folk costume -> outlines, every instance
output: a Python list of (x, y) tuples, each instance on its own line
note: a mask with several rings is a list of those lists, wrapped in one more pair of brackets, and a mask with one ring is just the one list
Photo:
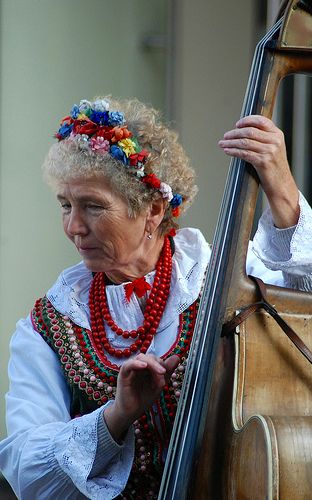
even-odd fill
[[(130, 499), (156, 498), (176, 407), (179, 396), (197, 309), (197, 302), (210, 253), (210, 249), (200, 232), (194, 229), (180, 229), (175, 236), (170, 293), (158, 329), (148, 348), (147, 352), (166, 357), (176, 352), (180, 357), (180, 363), (158, 400), (129, 430), (122, 443), (116, 443), (110, 435), (103, 418), (103, 410), (114, 397), (118, 367), (124, 360), (106, 353), (105, 359), (99, 355), (90, 332), (89, 292), (93, 279), (92, 273), (81, 263), (64, 271), (45, 297), (37, 302), (29, 317), (19, 322), (11, 343), (11, 359), (9, 369), (11, 387), (7, 396), (9, 435), (0, 445), (0, 466), (19, 498), (27, 500), (52, 498), (75, 499), (125, 498)], [(308, 290), (312, 290), (312, 263), (310, 258), (312, 219), (311, 209), (301, 195), (300, 202), (301, 215), (296, 228), (278, 230), (273, 226), (269, 209), (262, 216), (247, 263), (248, 272), (261, 277), (265, 282)], [(112, 318), (124, 331), (131, 331), (142, 323), (143, 312), (150, 289), (141, 299), (133, 292), (128, 302), (124, 285), (110, 285), (106, 286), (107, 300)], [(107, 339), (114, 349), (126, 349), (133, 341), (117, 334), (107, 326)], [(152, 288), (155, 271), (145, 277)], [(271, 270), (264, 266), (259, 256), (270, 266)]]
[[(210, 256), (210, 249), (202, 234), (197, 229), (182, 229), (165, 237), (162, 251), (154, 271), (132, 283), (113, 284), (101, 273), (94, 274), (82, 263), (65, 270), (45, 296), (37, 301), (28, 318), (20, 321), (11, 342), (11, 358), (9, 366), (10, 389), (7, 395), (7, 418), (8, 436), (0, 445), (0, 467), (20, 500), (46, 500), (52, 498), (67, 500), (123, 498), (129, 500), (156, 500), (195, 323), (200, 293)], [(110, 177), (118, 193), (126, 199), (134, 214), (144, 210), (145, 204), (163, 198), (166, 212), (158, 228), (163, 235), (178, 226), (172, 219), (185, 209), (195, 195), (192, 170), (187, 168), (187, 159), (176, 142), (176, 135), (157, 125), (154, 111), (149, 113), (149, 126), (154, 129), (146, 133), (146, 124), (138, 121), (137, 107), (131, 122), (119, 111), (110, 109), (110, 102), (104, 98), (91, 102), (82, 99), (62, 121), (56, 136), (62, 144), (50, 149), (49, 170), (52, 179), (69, 179), (73, 169), (78, 169), (83, 178), (97, 174)], [(248, 257), (247, 272), (261, 278), (266, 282), (306, 290), (312, 290), (312, 261), (311, 256), (312, 210), (301, 195), (300, 200), (300, 217), (296, 227), (282, 230), (275, 229), (269, 209), (264, 213)], [(115, 442), (106, 425), (103, 415), (106, 406), (112, 404), (115, 395), (118, 370), (124, 360), (138, 353), (150, 353), (163, 358), (178, 354), (180, 362), (157, 401), (134, 423), (120, 442)], [(133, 201), (135, 191), (140, 198), (139, 208)], [(128, 189), (133, 187), (132, 198), (121, 189)], [(147, 240), (153, 237), (146, 226)], [(65, 212), (68, 210), (65, 196)]]

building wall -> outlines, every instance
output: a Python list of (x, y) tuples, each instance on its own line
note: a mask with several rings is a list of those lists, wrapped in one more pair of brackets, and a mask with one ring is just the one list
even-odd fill
[[(3, 398), (8, 386), (6, 375), (9, 339), (17, 319), (27, 314), (36, 298), (46, 291), (63, 268), (80, 260), (62, 234), (58, 207), (53, 196), (41, 180), (40, 166), (59, 120), (79, 98), (109, 93), (120, 96), (135, 96), (162, 109), (178, 131), (198, 173), (199, 196), (191, 212), (180, 223), (200, 227), (211, 242), (229, 161), (218, 148), (217, 141), (227, 129), (231, 128), (239, 116), (254, 45), (254, 0), (240, 0), (236, 2), (203, 0), (121, 0), (117, 3), (101, 0), (1, 0), (1, 76), (0, 99), (1, 114), (0, 145), (0, 368), (0, 437), (5, 435)], [(146, 35), (162, 35), (147, 39), (149, 47), (141, 47)], [(164, 48), (166, 32), (170, 43)]]
[(237, 2), (197, 0), (190, 2), (184, 0), (181, 3), (177, 1), (179, 14), (175, 38), (176, 48), (173, 116), (180, 129), (182, 141), (190, 155), (198, 175), (199, 194), (193, 208), (182, 223), (192, 226), (200, 227), (208, 239), (212, 241), (230, 158), (225, 156), (218, 146), (218, 142), (226, 131), (231, 129), (239, 118), (249, 73), (256, 37), (256, 1), (242, 0)]
[(117, 9), (114, 1), (102, 0), (1, 0), (1, 13), (0, 106), (1, 110), (0, 147), (0, 367), (0, 436), (5, 434), (3, 394), (7, 389), (6, 369), (8, 357), (8, 343), (18, 318), (27, 315), (36, 298), (45, 293), (62, 269), (80, 260), (62, 232), (59, 208), (52, 195), (41, 179), (41, 164), (61, 118), (68, 113), (74, 103), (84, 98), (108, 94), (124, 97), (138, 96), (158, 108), (164, 108), (166, 56), (163, 48), (147, 48), (142, 46), (142, 40), (149, 34), (165, 35), (167, 27), (167, 0), (119, 0)]

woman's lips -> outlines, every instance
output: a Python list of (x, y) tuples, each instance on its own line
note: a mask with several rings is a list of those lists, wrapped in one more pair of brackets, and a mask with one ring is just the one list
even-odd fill
[(79, 246), (78, 249), (79, 253), (84, 254), (84, 253), (88, 254), (86, 253), (91, 253), (97, 250), (97, 248), (95, 247)]

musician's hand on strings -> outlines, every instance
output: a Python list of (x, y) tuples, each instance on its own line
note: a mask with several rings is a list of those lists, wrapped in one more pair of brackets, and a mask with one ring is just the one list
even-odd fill
[(299, 207), (298, 203), (299, 193), (288, 164), (286, 149), (283, 132), (269, 119), (263, 116), (257, 115), (251, 115), (243, 118), (238, 121), (234, 129), (225, 133), (223, 138), (219, 143), (220, 146), (227, 155), (233, 156), (241, 159), (253, 165), (257, 172), (263, 189), (267, 196), (269, 201), (275, 225), (280, 228), (290, 227), (297, 223), (299, 216)]
[(126, 361), (122, 366), (118, 375), (116, 397), (114, 403), (106, 408), (104, 413), (104, 417), (108, 427), (113, 437), (118, 441), (130, 426), (159, 396), (161, 391), (166, 384), (172, 373), (179, 363), (179, 357), (174, 355), (165, 360), (152, 355), (140, 353), (139, 355)]

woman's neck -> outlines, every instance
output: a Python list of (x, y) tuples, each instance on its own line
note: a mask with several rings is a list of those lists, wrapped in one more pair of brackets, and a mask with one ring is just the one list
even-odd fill
[(107, 277), (111, 282), (115, 284), (119, 284), (131, 281), (131, 282), (155, 270), (163, 245), (164, 241), (164, 237), (155, 238), (154, 240), (147, 240), (142, 250), (136, 259), (124, 269), (118, 270), (112, 270), (105, 273)]

